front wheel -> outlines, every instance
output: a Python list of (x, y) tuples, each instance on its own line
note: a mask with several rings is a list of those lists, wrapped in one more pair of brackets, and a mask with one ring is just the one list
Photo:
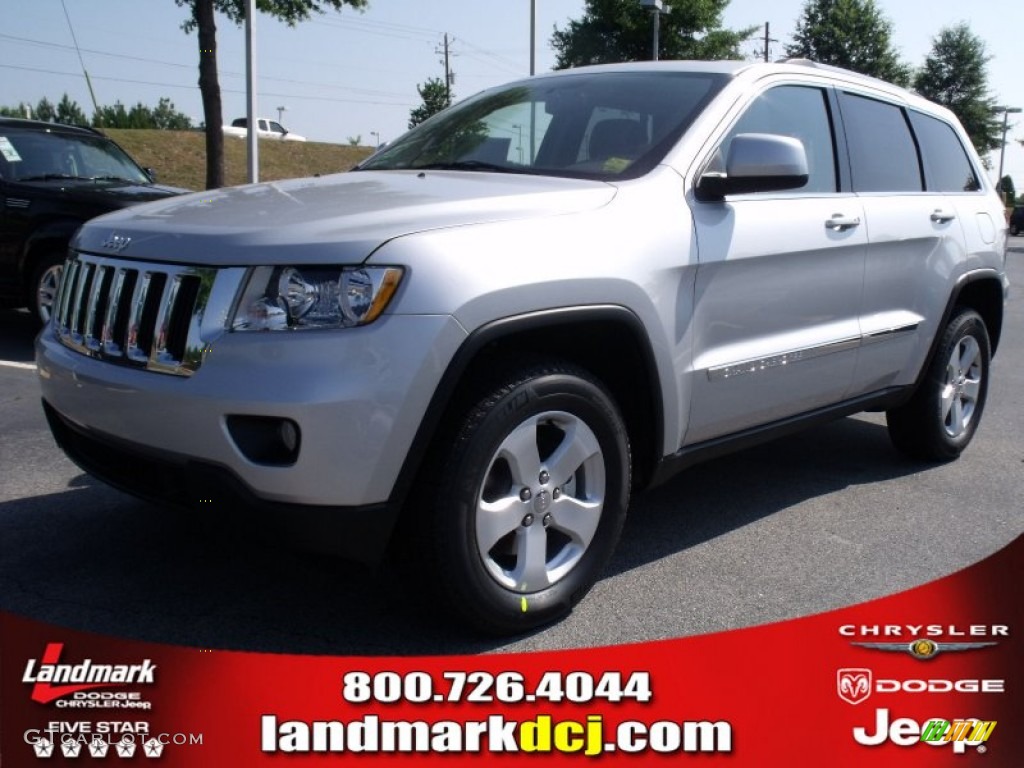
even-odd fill
[(56, 253), (50, 253), (41, 257), (33, 269), (30, 279), (29, 292), (29, 309), (41, 324), (47, 324), (52, 314), (63, 269), (64, 257)]
[(990, 360), (990, 343), (986, 327), (981, 317), (972, 310), (963, 308), (956, 312), (946, 327), (926, 376), (910, 401), (902, 407), (887, 411), (887, 422), (892, 443), (901, 451), (913, 457), (936, 461), (955, 459), (968, 445), (977, 429), (986, 401)]
[(441, 473), (433, 506), (431, 545), (442, 598), (459, 618), (484, 631), (500, 634), (523, 631), (564, 616), (592, 587), (617, 543), (627, 510), (630, 481), (630, 456), (626, 429), (613, 398), (588, 373), (567, 364), (533, 365), (499, 378), (467, 410), (445, 460), (436, 465)]

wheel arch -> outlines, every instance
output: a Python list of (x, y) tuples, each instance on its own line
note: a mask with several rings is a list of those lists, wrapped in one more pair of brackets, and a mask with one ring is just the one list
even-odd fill
[(63, 218), (50, 221), (34, 230), (26, 240), (22, 248), (18, 267), (23, 290), (27, 292), (30, 288), (31, 277), (36, 264), (40, 258), (49, 253), (58, 252), (66, 254), (70, 241), (83, 222), (79, 220)]
[(908, 388), (903, 400), (909, 400), (922, 385), (925, 379), (940, 345), (943, 332), (959, 307), (963, 307), (976, 311), (981, 317), (986, 327), (990, 344), (990, 357), (994, 358), (1001, 335), (1004, 306), (1004, 289), (1000, 274), (996, 270), (985, 269), (967, 273), (960, 278), (950, 295), (924, 361), (912, 386)]
[(994, 357), (1001, 337), (1004, 307), (1004, 291), (1003, 284), (997, 273), (986, 270), (967, 274), (957, 287), (946, 309), (941, 327), (946, 327), (957, 306), (971, 308), (980, 315), (985, 324), (989, 337), (992, 357)]
[(648, 484), (660, 454), (663, 436), (663, 404), (654, 354), (642, 323), (634, 313), (622, 306), (607, 305), (551, 309), (504, 318), (488, 323), (470, 334), (449, 363), (432, 397), (399, 473), (389, 503), (401, 510), (413, 489), (431, 446), (451, 421), (478, 372), (489, 370), (501, 361), (517, 358), (553, 357), (577, 365), (593, 374), (608, 390), (622, 411), (632, 448), (634, 485), (641, 486)]

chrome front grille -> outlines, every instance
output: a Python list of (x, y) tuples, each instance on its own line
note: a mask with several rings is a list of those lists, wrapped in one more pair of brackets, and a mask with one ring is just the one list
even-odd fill
[(216, 269), (145, 263), (79, 254), (66, 262), (55, 306), (54, 327), (58, 337), (64, 345), (81, 353), (110, 362), (168, 374), (187, 376), (195, 372), (202, 363), (204, 346), (200, 332)]

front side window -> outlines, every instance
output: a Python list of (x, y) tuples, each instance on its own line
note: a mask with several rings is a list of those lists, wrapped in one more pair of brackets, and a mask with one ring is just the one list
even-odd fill
[(841, 93), (841, 107), (850, 154), (853, 187), (856, 192), (909, 192), (922, 190), (922, 176), (916, 147), (903, 109), (896, 105), (848, 93)]
[(910, 119), (921, 148), (924, 165), (926, 185), (929, 191), (949, 193), (978, 191), (981, 187), (975, 169), (952, 126), (938, 119), (922, 113), (910, 111)]
[(537, 78), (486, 91), (429, 119), (363, 163), (358, 170), (386, 170), (435, 169), (475, 170), (605, 179), (632, 178), (647, 172), (659, 162), (728, 79), (726, 74), (701, 72), (646, 72), (587, 73)]
[(800, 193), (814, 192), (833, 193), (837, 191), (837, 178), (832, 125), (825, 91), (819, 88), (802, 86), (779, 86), (760, 94), (752, 103), (729, 132), (716, 153), (711, 170), (724, 171), (724, 165), (732, 139), (738, 134), (775, 134), (799, 139), (804, 146), (808, 161), (809, 179), (806, 185), (794, 191)]

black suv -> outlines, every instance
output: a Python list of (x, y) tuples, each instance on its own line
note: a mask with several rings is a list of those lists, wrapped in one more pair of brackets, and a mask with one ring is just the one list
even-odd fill
[(1015, 206), (1009, 219), (1009, 231), (1011, 235), (1016, 236), (1020, 234), (1024, 229), (1024, 206)]
[(94, 129), (12, 118), (0, 118), (0, 306), (28, 306), (43, 321), (48, 319), (70, 237), (84, 221), (103, 213), (187, 191), (154, 184), (153, 172), (140, 168), (117, 144)]

